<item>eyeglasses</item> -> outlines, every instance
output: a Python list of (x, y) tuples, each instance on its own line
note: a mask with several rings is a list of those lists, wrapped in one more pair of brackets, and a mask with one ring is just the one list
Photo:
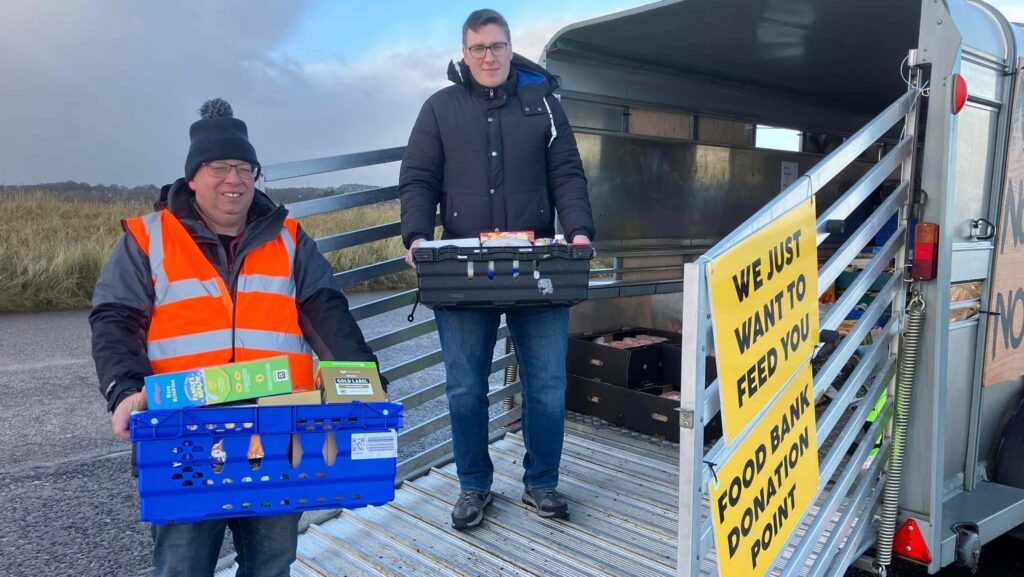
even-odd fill
[(211, 176), (218, 179), (224, 179), (228, 177), (233, 168), (236, 172), (239, 179), (245, 181), (251, 181), (258, 177), (260, 168), (249, 163), (231, 164), (223, 162), (208, 162), (204, 164), (207, 168)]
[(488, 45), (475, 45), (466, 48), (472, 58), (479, 59), (483, 58), (489, 49), (494, 57), (503, 56), (507, 51), (509, 47), (509, 44), (505, 42), (501, 42)]

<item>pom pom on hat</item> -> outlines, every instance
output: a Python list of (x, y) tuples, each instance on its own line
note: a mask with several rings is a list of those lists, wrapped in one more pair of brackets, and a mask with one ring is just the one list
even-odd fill
[(234, 117), (232, 108), (228, 102), (218, 97), (205, 102), (199, 109), (200, 119), (191, 125), (189, 133), (191, 142), (185, 165), (185, 178), (190, 181), (204, 162), (233, 159), (249, 162), (255, 166), (259, 166), (255, 150), (249, 141), (246, 124), (241, 120)]

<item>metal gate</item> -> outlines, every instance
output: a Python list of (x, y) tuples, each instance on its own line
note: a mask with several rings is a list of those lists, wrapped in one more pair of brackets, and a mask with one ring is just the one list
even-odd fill
[[(694, 263), (685, 265), (683, 315), (683, 372), (681, 414), (678, 576), (685, 577), (718, 573), (707, 493), (717, 467), (727, 462), (750, 432), (750, 427), (728, 447), (721, 440), (706, 448), (703, 428), (721, 409), (718, 380), (705, 389), (705, 360), (712, 351), (708, 266), (716, 258), (816, 194), (822, 187), (896, 126), (901, 136), (882, 159), (816, 219), (818, 247), (891, 175), (898, 171), (899, 185), (819, 268), (818, 287), (822, 294), (893, 216), (898, 214), (898, 227), (833, 306), (820, 317), (820, 330), (835, 330), (888, 268), (895, 271), (812, 379), (815, 401), (831, 398), (816, 419), (821, 483), (811, 505), (773, 563), (775, 575), (838, 575), (875, 543), (878, 527), (872, 518), (881, 496), (890, 448), (889, 435), (884, 435), (894, 410), (890, 394), (877, 417), (868, 425), (867, 419), (890, 385), (896, 360), (896, 343), (901, 332), (906, 289), (903, 275), (908, 217), (908, 199), (912, 198), (915, 137), (920, 90), (910, 86), (909, 91)], [(832, 388), (837, 376), (884, 314), (892, 313), (841, 388)], [(763, 417), (770, 407), (765, 407), (754, 421)], [(874, 441), (883, 436), (880, 447)]]

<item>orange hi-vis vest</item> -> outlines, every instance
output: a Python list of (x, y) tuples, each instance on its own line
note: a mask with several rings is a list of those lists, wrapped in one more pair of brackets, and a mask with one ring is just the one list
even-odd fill
[(125, 220), (125, 227), (149, 258), (155, 295), (154, 309), (147, 336), (148, 356), (155, 373), (184, 371), (197, 368), (285, 355), (289, 357), (294, 391), (314, 390), (312, 351), (300, 328), (293, 269), (297, 242), (298, 222), (287, 217), (278, 238), (256, 248), (245, 256), (239, 273), (234, 300), (224, 281), (181, 222), (166, 209), (142, 217)]

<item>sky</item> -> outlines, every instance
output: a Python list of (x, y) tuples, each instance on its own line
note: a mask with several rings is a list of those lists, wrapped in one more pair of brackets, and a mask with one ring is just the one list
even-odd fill
[[(198, 117), (197, 108), (208, 98), (223, 97), (249, 126), (250, 137), (262, 162), (267, 164), (404, 145), (423, 100), (446, 84), (447, 61), (459, 57), (461, 22), (480, 3), (456, 0), (446, 2), (335, 0), (0, 0), (0, 68), (5, 79), (0, 91), (0, 184), (28, 184), (74, 180), (97, 184), (163, 184), (181, 175), (188, 146), (188, 126)], [(642, 4), (643, 0), (561, 0), (557, 2), (502, 0), (488, 3), (509, 19), (515, 51), (537, 60), (546, 42), (565, 25)], [(370, 171), (337, 177), (343, 182), (390, 184), (394, 172)], [(993, 0), (1011, 20), (1024, 21), (1024, 0)]]

